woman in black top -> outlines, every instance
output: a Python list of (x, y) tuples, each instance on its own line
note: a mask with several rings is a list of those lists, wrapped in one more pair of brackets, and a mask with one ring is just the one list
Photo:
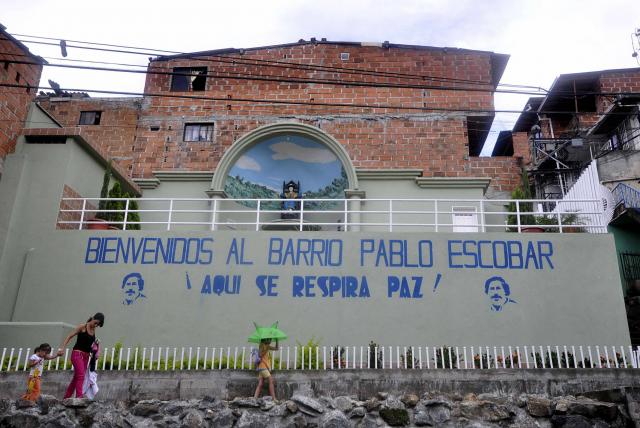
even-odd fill
[(97, 313), (85, 323), (78, 325), (65, 339), (59, 350), (61, 352), (67, 345), (74, 336), (77, 336), (76, 343), (73, 348), (71, 356), (71, 361), (74, 370), (74, 374), (64, 396), (65, 399), (71, 397), (75, 391), (76, 397), (83, 398), (82, 390), (84, 379), (90, 356), (91, 348), (95, 340), (95, 328), (104, 326), (104, 315), (101, 313)]

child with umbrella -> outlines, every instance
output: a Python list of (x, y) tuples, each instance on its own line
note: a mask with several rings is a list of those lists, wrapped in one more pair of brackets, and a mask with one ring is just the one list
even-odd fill
[[(286, 334), (279, 329), (276, 322), (270, 327), (260, 327), (254, 322), (256, 330), (248, 339), (248, 342), (259, 343), (258, 354), (256, 366), (258, 373), (258, 384), (255, 392), (254, 397), (258, 398), (263, 387), (265, 379), (268, 379), (269, 385), (269, 393), (274, 400), (276, 400), (274, 382), (271, 372), (272, 368), (271, 351), (278, 350), (278, 340), (282, 340), (287, 338)], [(272, 347), (271, 342), (275, 340), (276, 345)]]

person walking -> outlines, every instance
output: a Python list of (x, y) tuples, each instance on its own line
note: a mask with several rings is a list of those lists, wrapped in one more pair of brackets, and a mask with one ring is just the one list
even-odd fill
[(269, 393), (274, 400), (276, 400), (273, 377), (271, 373), (271, 350), (278, 350), (278, 343), (276, 340), (276, 347), (271, 346), (271, 339), (264, 339), (260, 341), (259, 350), (259, 362), (257, 366), (258, 376), (258, 384), (255, 392), (254, 397), (258, 398), (263, 387), (264, 380), (268, 378), (269, 386)]
[(65, 393), (64, 398), (71, 398), (75, 391), (76, 398), (84, 398), (83, 391), (84, 380), (92, 349), (92, 346), (96, 340), (95, 333), (96, 327), (103, 327), (105, 318), (102, 313), (98, 312), (84, 323), (77, 326), (65, 339), (58, 352), (63, 351), (74, 336), (77, 336), (76, 343), (73, 348), (71, 356), (71, 361), (74, 372), (72, 379)]
[(29, 374), (27, 392), (22, 398), (31, 401), (35, 401), (40, 397), (41, 383), (41, 378), (44, 367), (44, 361), (54, 359), (63, 354), (59, 352), (56, 354), (51, 354), (51, 346), (47, 343), (43, 343), (34, 349), (34, 354), (29, 357), (28, 364), (30, 370)]

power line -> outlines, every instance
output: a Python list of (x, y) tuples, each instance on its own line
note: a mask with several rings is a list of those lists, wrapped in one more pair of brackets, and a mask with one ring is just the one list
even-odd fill
[[(466, 79), (451, 78), (436, 76), (410, 74), (394, 72), (376, 71), (344, 67), (297, 63), (253, 58), (245, 58), (234, 56), (229, 56), (230, 52), (224, 53), (204, 53), (201, 55), (193, 55), (198, 61), (211, 62), (242, 63), (248, 65), (257, 65), (260, 63), (267, 64), (272, 67), (301, 69), (326, 70), (348, 74), (356, 74), (373, 75), (383, 77), (403, 78), (440, 81), (484, 85), (491, 85), (491, 82)], [(79, 43), (103, 46), (118, 47), (143, 50), (141, 49), (145, 49), (149, 52), (140, 52), (126, 51), (118, 49), (96, 48), (88, 46), (66, 45), (69, 48), (73, 47), (81, 49), (94, 50), (110, 52), (143, 55), (156, 55), (156, 52), (163, 52), (174, 53), (180, 55), (191, 55), (190, 53), (166, 51), (156, 49), (133, 47), (122, 45), (115, 45), (82, 41), (75, 41)], [(58, 43), (32, 41), (30, 40), (21, 40), (21, 42), (28, 43), (33, 43), (46, 45), (59, 46)], [(63, 39), (35, 36), (22, 35), (25, 37), (37, 38), (49, 40), (61, 40)], [(543, 90), (545, 89), (533, 86), (525, 86), (530, 88)], [(217, 57), (216, 59), (206, 58), (199, 58), (203, 56)], [(507, 86), (521, 86), (515, 85), (503, 84)], [(155, 60), (164, 60), (158, 58)]]
[[(376, 82), (349, 81), (325, 79), (286, 78), (282, 77), (276, 78), (261, 76), (253, 79), (248, 76), (257, 76), (251, 73), (232, 72), (238, 76), (207, 74), (203, 76), (218, 78), (226, 78), (244, 80), (259, 80), (296, 83), (314, 83), (357, 86), (388, 87), (415, 89), (450, 90), (504, 93), (519, 95), (527, 95), (542, 96), (540, 92), (549, 93), (546, 89), (529, 85), (500, 84), (499, 86), (530, 88), (536, 88), (537, 92), (522, 91), (518, 90), (486, 89), (463, 87), (399, 84)], [(257, 66), (256, 62), (283, 64), (285, 68), (309, 69), (316, 68), (326, 68), (337, 70), (341, 73), (348, 71), (352, 74), (360, 74), (390, 77), (396, 77), (400, 76), (410, 79), (426, 79), (430, 80), (439, 79), (445, 81), (487, 86), (491, 83), (469, 80), (423, 76), (399, 73), (380, 72), (346, 68), (303, 64), (295, 63), (295, 67), (286, 62), (256, 59), (247, 59), (235, 57), (225, 57), (225, 61), (213, 53), (208, 56), (216, 56), (218, 59), (198, 59), (198, 61), (206, 61), (230, 63), (234, 65), (241, 64)], [(620, 95), (620, 93), (588, 92), (581, 92), (577, 94), (571, 91), (553, 91), (554, 95), (566, 94), (566, 99), (577, 96), (581, 97), (593, 95), (612, 96)], [(98, 71), (105, 71), (142, 73), (138, 70), (131, 70), (104, 68), (86, 68)], [(165, 74), (174, 75), (197, 76), (197, 74), (147, 71), (148, 74)], [(61, 64), (49, 64), (45, 66), (73, 68), (82, 68), (79, 66), (73, 66)], [(78, 42), (82, 43), (131, 48), (124, 45), (112, 45), (90, 42)], [(25, 36), (53, 40), (57, 39), (38, 36)], [(139, 65), (130, 65), (125, 66), (142, 67)], [(45, 43), (57, 46), (55, 43)], [(158, 51), (162, 50), (152, 49)]]
[[(316, 79), (285, 77), (272, 77), (257, 75), (249, 73), (231, 72), (226, 72), (230, 74), (198, 73), (194, 73), (159, 71), (149, 69), (145, 70), (136, 70), (117, 68), (73, 65), (69, 64), (44, 64), (45, 67), (55, 67), (73, 69), (141, 74), (199, 77), (205, 77), (221, 79), (265, 81), (271, 82), (313, 84), (325, 84), (343, 86), (352, 86), (382, 88), (413, 89), (428, 90), (458, 91), (498, 93), (505, 93), (523, 95), (541, 95), (536, 92), (529, 92), (510, 90), (490, 89), (427, 85), (419, 85), (388, 83), (368, 82), (348, 80)], [(8, 60), (9, 63), (28, 65), (39, 65), (39, 63), (26, 61), (12, 60)]]
[(22, 34), (13, 34), (13, 36), (22, 37), (26, 37), (39, 39), (50, 40), (57, 40), (59, 41), (64, 40), (69, 42), (87, 44), (102, 46), (123, 48), (140, 50), (144, 50), (160, 52), (171, 54), (180, 54), (181, 52), (172, 51), (148, 48), (129, 46), (123, 45), (109, 44), (94, 42), (89, 42), (77, 40), (39, 36), (28, 35)]
[[(533, 92), (515, 91), (495, 89), (496, 90), (472, 88), (419, 85), (387, 84), (376, 82), (346, 81), (337, 81), (329, 79), (320, 80), (297, 78), (288, 79), (284, 78), (271, 78), (262, 76), (255, 79), (256, 80), (267, 80), (280, 82), (299, 83), (325, 83), (338, 85), (355, 86), (389, 87), (398, 88), (423, 89), (451, 90), (506, 93), (522, 95), (543, 95), (538, 92)], [(191, 76), (195, 77), (200, 76), (218, 78), (228, 78), (232, 79), (236, 78), (232, 75), (226, 75), (222, 76), (209, 73), (200, 74), (173, 72), (147, 71), (119, 69), (92, 67), (85, 67), (61, 64), (54, 64), (50, 63), (43, 66), (92, 70), (99, 71), (105, 71), (155, 74)], [(65, 58), (51, 57), (45, 57), (43, 58), (57, 60), (96, 64), (115, 65), (133, 67), (142, 67), (147, 68), (147, 65), (117, 63), (100, 61), (77, 60)], [(39, 65), (39, 63), (35, 63), (24, 61), (4, 60), (9, 63)], [(10, 55), (27, 57), (28, 55), (13, 54), (6, 52), (0, 52), (0, 55)], [(243, 76), (255, 76), (250, 73), (245, 73), (233, 72)], [(507, 85), (511, 87), (528, 87), (525, 85)], [(239, 80), (254, 80), (245, 77), (237, 77)]]
[[(110, 94), (141, 97), (168, 98), (188, 99), (204, 101), (219, 101), (227, 104), (248, 102), (252, 103), (284, 105), (303, 105), (311, 107), (339, 107), (364, 109), (401, 110), (431, 112), (454, 113), (485, 113), (538, 114), (594, 115), (594, 112), (557, 111), (551, 110), (540, 111), (510, 110), (451, 108), (406, 106), (382, 104), (338, 103), (283, 100), (248, 98), (240, 98), (218, 97), (188, 95), (184, 94), (162, 93), (154, 93), (119, 91), (100, 90), (73, 88), (58, 88), (62, 91), (73, 92)], [(35, 87), (25, 85), (6, 83), (0, 83), (0, 87), (31, 89), (41, 89), (52, 90), (52, 88), (39, 86)], [(629, 113), (619, 112), (600, 113), (599, 116), (611, 116), (618, 115), (625, 116)]]
[[(291, 77), (271, 77), (249, 73), (231, 72), (223, 72), (228, 74), (174, 72), (164, 71), (136, 70), (102, 67), (72, 65), (68, 64), (44, 64), (44, 66), (98, 71), (131, 73), (138, 74), (150, 74), (176, 76), (205, 77), (224, 79), (268, 81), (285, 83), (320, 84), (385, 88), (464, 91), (514, 94), (519, 95), (543, 95), (538, 92), (533, 92), (497, 89), (488, 89), (445, 86), (401, 84), (344, 80), (295, 78)], [(549, 93), (563, 98), (561, 94), (567, 94), (564, 98), (583, 97), (596, 95), (601, 96), (636, 95), (640, 95), (640, 93), (630, 92), (602, 92), (592, 91), (576, 94), (570, 91), (554, 91)], [(41, 65), (37, 62), (23, 61), (11, 59), (4, 62), (28, 65)], [(0, 54), (10, 54), (1, 51)]]

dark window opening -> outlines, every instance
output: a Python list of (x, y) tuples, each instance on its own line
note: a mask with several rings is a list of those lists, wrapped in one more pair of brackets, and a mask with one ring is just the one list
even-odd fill
[(4, 61), (4, 69), (7, 70), (8, 70), (9, 66), (10, 62), (9, 64), (9, 61)]
[(101, 115), (101, 111), (83, 111), (80, 115), (80, 119), (79, 124), (82, 125), (99, 125), (100, 123)]
[(19, 72), (16, 73), (16, 74), (15, 80), (18, 84), (20, 81), (21, 76)]
[(202, 124), (185, 124), (184, 132), (184, 136), (183, 140), (186, 142), (211, 141), (213, 140), (213, 131), (214, 125), (210, 123), (204, 123)]
[(48, 136), (25, 136), (25, 140), (27, 144), (66, 144), (67, 136), (52, 136), (46, 135)]
[(204, 91), (206, 86), (206, 81), (207, 67), (179, 67), (173, 69), (173, 73), (171, 84), (171, 91)]
[(493, 120), (493, 116), (469, 116), (467, 119), (467, 128), (468, 144), (469, 156), (474, 157), (479, 156), (486, 140)]

